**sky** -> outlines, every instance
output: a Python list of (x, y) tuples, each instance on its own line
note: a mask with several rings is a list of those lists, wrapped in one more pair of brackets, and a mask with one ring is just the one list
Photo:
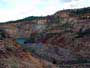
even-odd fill
[(66, 9), (81, 8), (86, 7), (90, 7), (90, 0), (0, 0), (0, 22), (4, 22), (7, 21), (20, 19), (30, 16), (44, 16), (53, 14), (58, 11), (61, 10)]

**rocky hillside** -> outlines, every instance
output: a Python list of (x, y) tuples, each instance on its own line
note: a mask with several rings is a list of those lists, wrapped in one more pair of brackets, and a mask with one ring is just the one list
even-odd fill
[(3, 32), (5, 31), (1, 30), (0, 31), (0, 68), (48, 68), (49, 66), (53, 68), (57, 68), (55, 65), (45, 60), (37, 58), (34, 56), (33, 56), (31, 52), (29, 52), (23, 48), (17, 43), (15, 39), (11, 38), (8, 38), (7, 34)]
[(0, 25), (0, 29), (5, 29), (10, 36), (16, 38), (23, 37), (28, 38), (26, 37), (30, 37), (31, 33), (38, 33), (43, 32), (52, 31), (52, 32), (56, 30), (58, 31), (69, 30), (69, 29), (71, 30), (78, 31), (83, 25), (83, 27), (85, 26), (86, 28), (89, 23), (90, 15), (90, 8), (88, 7), (89, 8), (76, 9), (72, 9), (71, 11), (71, 9), (59, 11), (52, 15), (43, 17), (35, 17), (33, 16), (25, 18), (20, 20), (6, 22), (3, 24), (2, 22)]
[[(30, 62), (30, 61), (26, 62), (28, 60), (29, 60), (31, 56), (31, 60), (32, 62), (33, 60), (36, 64), (32, 66), (37, 66), (33, 68), (37, 68), (39, 67), (36, 65), (42, 65), (38, 68), (43, 68), (43, 63), (46, 67), (45, 68), (48, 68), (49, 68), (48, 65), (52, 67), (51, 68), (53, 68), (53, 66), (61, 68), (65, 68), (69, 67), (73, 68), (89, 68), (90, 66), (90, 31), (90, 7), (86, 8), (78, 9), (71, 9), (59, 11), (52, 15), (43, 17), (28, 17), (20, 20), (7, 22), (5, 23), (1, 23), (0, 26), (1, 31), (2, 31), (3, 28), (5, 35), (7, 38), (3, 40), (2, 37), (2, 36), (0, 36), (2, 41), (3, 41), (7, 44), (4, 45), (7, 46), (12, 45), (15, 47), (12, 50), (10, 46), (10, 51), (9, 51), (4, 47), (6, 51), (5, 54), (5, 55), (9, 53), (7, 52), (10, 52), (10, 56), (11, 55), (17, 59), (15, 62), (19, 62), (17, 64), (21, 63), (22, 62), (28, 64), (26, 65), (30, 64)], [(25, 38), (24, 44), (17, 43), (16, 40), (18, 38)], [(6, 41), (6, 39), (11, 40), (12, 43), (14, 43), (12, 39), (15, 39), (15, 44), (11, 44), (10, 42), (6, 43)], [(28, 55), (25, 60), (25, 56), (22, 55), (26, 54), (24, 55)], [(24, 53), (23, 49), (27, 50)], [(20, 46), (15, 46), (15, 45), (19, 44), (18, 45)], [(21, 57), (24, 57), (24, 58), (21, 59)], [(12, 57), (13, 61), (15, 60)], [(18, 60), (19, 58), (22, 60)], [(1, 34), (2, 35), (3, 33), (1, 32)], [(34, 63), (31, 62), (33, 65)], [(2, 47), (1, 44), (0, 46)], [(16, 48), (18, 47), (18, 49)], [(19, 53), (20, 51), (20, 55)], [(22, 54), (23, 52), (24, 54)], [(28, 54), (29, 52), (29, 56)], [(24, 62), (22, 61), (26, 61)], [(24, 68), (26, 68), (25, 66)]]

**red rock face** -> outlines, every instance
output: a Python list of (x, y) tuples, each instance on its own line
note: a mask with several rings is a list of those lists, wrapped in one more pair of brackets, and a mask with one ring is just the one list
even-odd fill
[(49, 62), (42, 59), (35, 58), (32, 54), (32, 53), (29, 52), (24, 49), (18, 44), (14, 41), (16, 40), (6, 38), (6, 40), (1, 40), (0, 43), (0, 67), (3, 68), (3, 67), (6, 68), (11, 68), (9, 67), (13, 68), (14, 66), (18, 68), (24, 68), (28, 67), (31, 68), (29, 67), (36, 68), (47, 68), (48, 65), (50, 65), (52, 68), (54, 67), (55, 68), (57, 67), (51, 63), (49, 64), (50, 63)]
[[(33, 68), (48, 68), (49, 63), (51, 67), (51, 68), (55, 68), (57, 64), (58, 65), (61, 64), (66, 64), (70, 63), (73, 67), (73, 62), (75, 62), (76, 66), (80, 66), (76, 63), (76, 60), (85, 62), (90, 60), (90, 17), (90, 13), (82, 14), (79, 15), (74, 13), (70, 11), (64, 12), (66, 11), (61, 11), (51, 16), (47, 16), (47, 18), (41, 19), (37, 19), (30, 21), (23, 21), (12, 23), (6, 24), (2, 24), (0, 25), (0, 29), (1, 29), (5, 30), (6, 34), (6, 36), (10, 36), (9, 38), (5, 38), (5, 39), (0, 41), (0, 61), (3, 58), (9, 59), (5, 61), (10, 62), (8, 61), (12, 60), (14, 64), (16, 61), (18, 65), (19, 64), (18, 68), (27, 68), (27, 66)], [(35, 42), (31, 44), (29, 44), (31, 46), (26, 46), (27, 44), (25, 44), (26, 52), (23, 48), (13, 40), (11, 39), (22, 38), (31, 38), (32, 35), (35, 40)], [(30, 47), (31, 48), (30, 52), (27, 51)], [(38, 43), (42, 44), (42, 46), (41, 47)], [(36, 50), (33, 50), (34, 49)], [(56, 65), (53, 65), (54, 64)]]

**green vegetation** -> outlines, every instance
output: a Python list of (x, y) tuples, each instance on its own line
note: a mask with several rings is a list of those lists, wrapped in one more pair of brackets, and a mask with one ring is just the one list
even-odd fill
[(5, 38), (5, 34), (4, 30), (0, 30), (0, 38), (1, 40)]
[(36, 16), (31, 16), (29, 17), (28, 17), (21, 19), (13, 21), (3, 22), (0, 23), (1, 24), (7, 24), (5, 23), (9, 24), (7, 23), (13, 23), (22, 22), (35, 20), (41, 19), (45, 19), (47, 17), (44, 17), (40, 16), (42, 17)]

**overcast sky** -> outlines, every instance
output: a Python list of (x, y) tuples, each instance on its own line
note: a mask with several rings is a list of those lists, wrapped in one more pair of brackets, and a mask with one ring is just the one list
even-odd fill
[(40, 16), (43, 15), (41, 16), (50, 15), (54, 13), (59, 10), (65, 9), (76, 8), (89, 7), (90, 5), (90, 0), (0, 0), (0, 20), (1, 22), (6, 21), (19, 19), (24, 17), (33, 16)]

